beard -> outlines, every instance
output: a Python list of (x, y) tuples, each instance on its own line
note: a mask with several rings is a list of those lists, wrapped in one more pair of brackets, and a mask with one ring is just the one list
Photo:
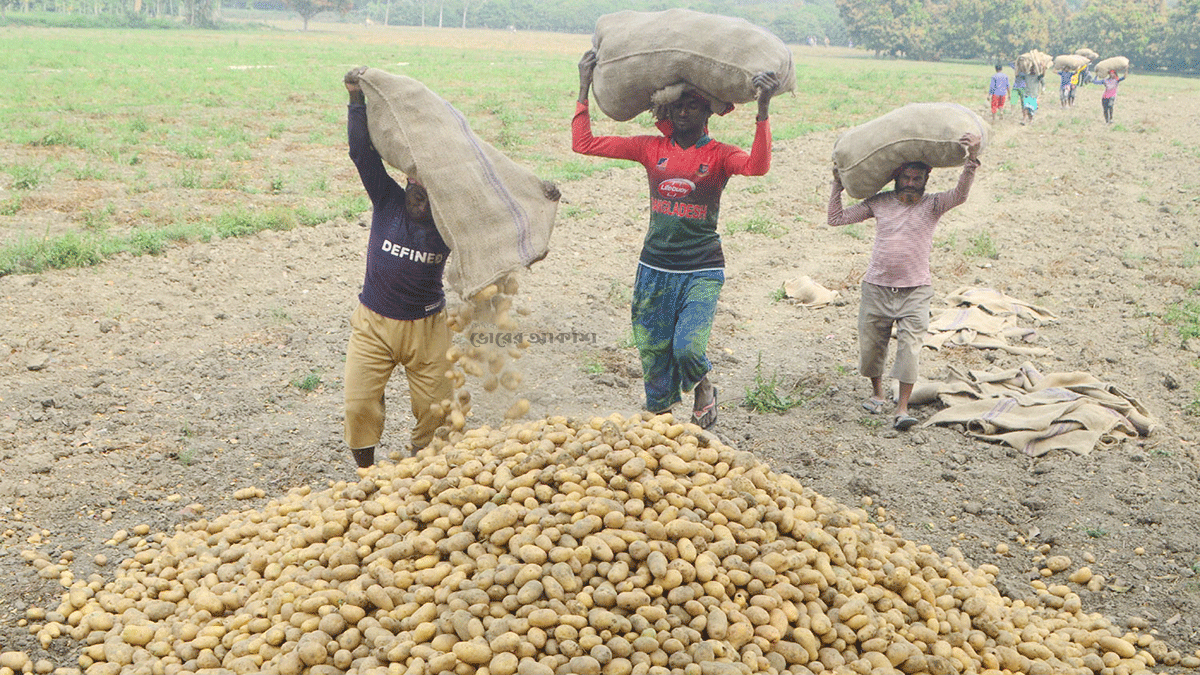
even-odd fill
[(900, 201), (905, 204), (912, 204), (919, 200), (924, 195), (924, 190), (909, 187), (897, 189), (897, 195)]

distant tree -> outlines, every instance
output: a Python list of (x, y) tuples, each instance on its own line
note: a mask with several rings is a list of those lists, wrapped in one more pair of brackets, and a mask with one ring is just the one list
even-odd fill
[(930, 0), (837, 0), (838, 10), (849, 34), (859, 46), (875, 51), (877, 55), (903, 56), (909, 58), (921, 59), (937, 56), (937, 37), (939, 33), (941, 8)]
[(1122, 55), (1129, 57), (1134, 64), (1144, 64), (1149, 61), (1155, 61), (1162, 49), (1162, 44), (1167, 32), (1167, 14), (1164, 0), (1090, 0), (1082, 10), (1071, 16), (1067, 28), (1068, 34), (1076, 44), (1086, 45), (1100, 54), (1101, 58)]
[(303, 29), (307, 32), (309, 21), (316, 15), (324, 11), (336, 11), (344, 14), (353, 8), (353, 0), (284, 0), (289, 7), (303, 18)]
[(1163, 65), (1171, 69), (1193, 71), (1200, 70), (1200, 0), (1182, 0), (1168, 13), (1167, 30), (1164, 38)]

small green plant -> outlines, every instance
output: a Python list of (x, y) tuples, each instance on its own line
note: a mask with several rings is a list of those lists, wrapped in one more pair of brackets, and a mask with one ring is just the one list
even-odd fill
[(944, 237), (934, 240), (934, 246), (943, 250), (954, 250), (957, 246), (957, 237), (956, 233), (951, 233)]
[(772, 302), (779, 302), (787, 298), (787, 293), (783, 286), (780, 286), (772, 291), (769, 296)]
[(181, 464), (188, 467), (195, 459), (195, 450), (192, 448), (183, 448), (176, 453), (176, 457)]
[(787, 228), (764, 215), (757, 214), (746, 219), (736, 221), (728, 225), (727, 230), (730, 233), (746, 232), (764, 235), (773, 238), (779, 238), (788, 232)]
[(293, 320), (287, 310), (281, 307), (273, 307), (270, 312), (273, 319), (279, 323), (291, 323)]
[(291, 383), (292, 386), (307, 392), (312, 392), (322, 385), (322, 380), (320, 374), (314, 371), (309, 373), (303, 377), (295, 379)]
[(985, 231), (981, 232), (971, 239), (971, 245), (965, 252), (967, 256), (980, 257), (990, 259), (999, 259), (999, 254), (989, 233)]
[(1200, 416), (1200, 384), (1197, 384), (1193, 389), (1193, 391), (1196, 395), (1196, 397), (1186, 405), (1185, 412), (1191, 416)]
[(12, 177), (12, 188), (16, 190), (32, 190), (38, 187), (42, 181), (44, 176), (42, 167), (33, 165), (16, 165), (9, 168), (9, 172)]
[(283, 178), (279, 176), (275, 176), (270, 179), (270, 192), (277, 194), (283, 191), (285, 186), (285, 182)]
[(581, 370), (586, 374), (591, 375), (596, 375), (604, 373), (606, 369), (605, 365), (598, 359), (593, 356), (586, 358)]
[(283, 133), (286, 128), (283, 123), (276, 123), (271, 126), (267, 134), (269, 138), (274, 139), (279, 139)]
[(105, 207), (96, 209), (88, 210), (83, 213), (83, 224), (85, 229), (97, 232), (102, 232), (106, 230), (111, 226), (115, 212), (115, 208), (113, 204), (109, 203)]
[(758, 413), (783, 413), (802, 404), (802, 399), (779, 394), (780, 379), (777, 373), (772, 374), (770, 378), (764, 377), (762, 372), (761, 353), (760, 351), (756, 365), (754, 386), (746, 388), (742, 406)]
[(1167, 323), (1177, 325), (1179, 336), (1184, 340), (1200, 337), (1200, 302), (1194, 301), (1180, 301), (1169, 308), (1164, 315), (1164, 319)]
[(632, 329), (626, 333), (624, 338), (618, 342), (616, 346), (620, 349), (632, 349), (636, 348), (636, 341), (632, 332)]
[(0, 215), (9, 216), (15, 215), (20, 211), (22, 200), (20, 195), (15, 195), (10, 198), (1, 202), (0, 203)]
[(1101, 538), (1107, 536), (1107, 531), (1103, 529), (1094, 527), (1084, 528), (1084, 534), (1092, 538)]
[(177, 186), (182, 188), (189, 189), (199, 188), (201, 183), (200, 174), (196, 169), (189, 167), (183, 167), (180, 171), (175, 180)]

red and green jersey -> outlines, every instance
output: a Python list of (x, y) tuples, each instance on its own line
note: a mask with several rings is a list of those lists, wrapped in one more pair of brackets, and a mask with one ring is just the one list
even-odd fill
[(665, 136), (593, 137), (588, 104), (577, 103), (577, 110), (572, 122), (573, 149), (581, 154), (636, 161), (646, 168), (650, 191), (651, 216), (640, 259), (646, 265), (668, 271), (693, 271), (724, 268), (724, 259), (717, 227), (721, 193), (731, 175), (761, 176), (770, 168), (771, 140), (768, 120), (759, 121), (750, 154), (734, 146), (715, 141), (705, 135), (692, 147), (682, 148), (670, 139), (669, 124), (664, 130)]

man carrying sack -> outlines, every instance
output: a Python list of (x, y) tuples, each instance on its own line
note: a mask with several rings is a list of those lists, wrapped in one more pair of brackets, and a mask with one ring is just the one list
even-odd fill
[(717, 391), (707, 377), (711, 366), (705, 353), (724, 276), (724, 258), (717, 226), (721, 193), (731, 175), (765, 176), (770, 166), (771, 143), (768, 116), (770, 98), (780, 86), (776, 74), (763, 72), (753, 75), (758, 107), (756, 133), (751, 152), (711, 140), (706, 126), (713, 111), (710, 101), (698, 93), (686, 91), (675, 101), (658, 107), (660, 136), (593, 137), (588, 99), (598, 55), (591, 49), (579, 61), (579, 94), (572, 124), (573, 149), (580, 154), (636, 161), (645, 166), (650, 185), (651, 214), (636, 277), (631, 310), (634, 340), (641, 356), (647, 411), (664, 413), (681, 400), (681, 392), (694, 391), (692, 421), (704, 428), (712, 427), (717, 418)]
[(870, 413), (880, 413), (887, 404), (882, 379), (893, 324), (896, 328), (898, 347), (891, 375), (899, 380), (899, 393), (893, 415), (893, 427), (905, 431), (919, 422), (908, 412), (908, 402), (919, 373), (919, 354), (930, 319), (930, 303), (933, 294), (930, 266), (933, 233), (942, 215), (966, 201), (979, 163), (977, 156), (983, 139), (978, 134), (966, 133), (959, 141), (966, 151), (966, 158), (956, 187), (952, 190), (925, 196), (925, 186), (932, 167), (924, 162), (908, 162), (895, 169), (894, 190), (876, 194), (848, 208), (844, 208), (841, 196), (843, 186), (838, 169), (834, 168), (827, 217), (830, 227), (860, 222), (872, 217), (876, 218), (876, 234), (867, 271), (863, 278), (858, 323), (860, 354), (860, 373), (871, 381), (872, 395), (861, 405)]

